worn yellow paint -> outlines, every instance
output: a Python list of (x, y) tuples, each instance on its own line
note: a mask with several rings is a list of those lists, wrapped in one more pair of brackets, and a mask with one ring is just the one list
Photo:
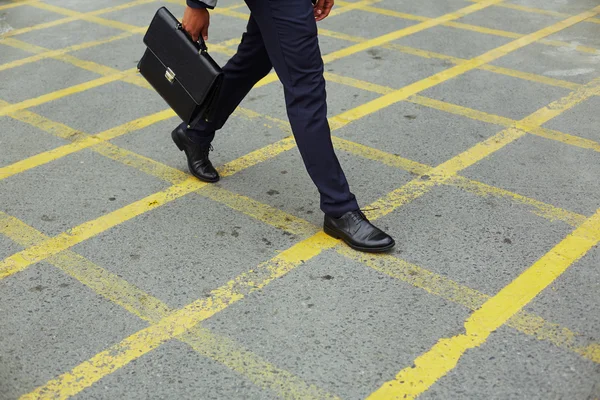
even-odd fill
[[(350, 258), (358, 260), (375, 269), (397, 279), (403, 280), (430, 293), (474, 310), (480, 306), (489, 297), (465, 286), (394, 257), (366, 255), (352, 251), (344, 247), (339, 247), (338, 252)], [(239, 195), (213, 185), (206, 185), (196, 193), (241, 212), (260, 221), (290, 233), (306, 237), (318, 231), (317, 227), (301, 219), (244, 196)], [(594, 343), (582, 343), (581, 336), (562, 326), (548, 322), (537, 316), (521, 312), (508, 322), (509, 326), (542, 340), (548, 341), (559, 347), (572, 351), (595, 362), (600, 362), (600, 356), (595, 350), (598, 345)], [(510, 192), (458, 176), (448, 180), (446, 184), (454, 185), (481, 196), (493, 195), (499, 197), (505, 197), (532, 207), (533, 212), (550, 220), (560, 220), (576, 227), (584, 222), (586, 217)], [(96, 152), (173, 184), (184, 181), (188, 177), (186, 173), (108, 143), (102, 143), (91, 148)], [(342, 139), (334, 138), (336, 145), (342, 150), (418, 174), (427, 172), (431, 167), (408, 160)], [(4, 222), (5, 234), (25, 246), (36, 244), (35, 242), (15, 238), (28, 230), (19, 228), (6, 232), (11, 225), (0, 218), (0, 223)], [(120, 300), (116, 302), (129, 310), (131, 304), (138, 304), (135, 295), (132, 300), (126, 301)], [(71, 269), (75, 272), (89, 270), (85, 260), (80, 260), (81, 267)], [(58, 267), (73, 275), (70, 268)], [(48, 261), (58, 266), (51, 256)], [(254, 365), (246, 360), (244, 366)], [(54, 257), (62, 257), (67, 251)], [(116, 293), (125, 293), (122, 289)], [(147, 314), (138, 312), (138, 316)], [(153, 305), (151, 309), (160, 308)]]
[(562, 221), (574, 227), (579, 226), (586, 218), (586, 216), (545, 203), (516, 193), (457, 175), (444, 182), (445, 185), (453, 186), (482, 197), (491, 196), (498, 198), (504, 198), (516, 203), (524, 205), (533, 213), (550, 221)]
[(399, 372), (394, 379), (383, 384), (377, 391), (370, 395), (368, 399), (412, 399), (425, 391), (440, 378), (454, 368), (463, 354), (468, 350), (482, 345), (493, 331), (505, 324), (544, 289), (553, 282), (571, 265), (584, 255), (600, 241), (600, 210), (588, 219), (563, 240), (494, 296), (489, 299), (466, 320), (464, 325), (465, 333), (439, 340), (431, 349), (417, 358), (414, 363), (414, 367), (408, 367)]
[(140, 5), (157, 2), (154, 0), (134, 0), (125, 3), (90, 12), (84, 13), (42, 2), (37, 2), (30, 4), (34, 7), (41, 9), (68, 16), (74, 20), (84, 20), (105, 26), (120, 30), (129, 31), (139, 28), (133, 25), (127, 24), (117, 21), (102, 18), (97, 16), (99, 15), (130, 8)]
[[(421, 23), (386, 34), (372, 39), (368, 39), (356, 44), (323, 56), (324, 63), (328, 63), (357, 53), (374, 47), (381, 46), (392, 41), (424, 30), (464, 16), (490, 6), (503, 0), (486, 0), (479, 3), (463, 8), (452, 13), (435, 18), (427, 20)], [(261, 87), (270, 83), (274, 82), (278, 79), (276, 74), (272, 72), (265, 77), (254, 86)], [(230, 11), (216, 11), (224, 15), (247, 19), (248, 15)], [(347, 7), (352, 6), (356, 9), (363, 9), (370, 6), (362, 4), (345, 3)]]
[(535, 135), (546, 138), (552, 140), (559, 141), (566, 144), (586, 149), (590, 149), (600, 153), (600, 143), (592, 140), (562, 132), (546, 128), (540, 127), (531, 127), (529, 132)]
[[(68, 373), (51, 382), (47, 386), (36, 391), (37, 394), (48, 394), (47, 389), (52, 389), (51, 395), (64, 395), (76, 392), (88, 386), (104, 375), (147, 352), (166, 340), (189, 329), (203, 319), (208, 317), (224, 307), (244, 297), (240, 290), (246, 289), (250, 291), (264, 286), (276, 276), (280, 276), (293, 268), (305, 260), (318, 254), (324, 249), (332, 246), (337, 242), (321, 234), (317, 234), (285, 252), (284, 258), (280, 258), (267, 268), (260, 268), (252, 272), (269, 271), (265, 279), (256, 279), (245, 276), (241, 282), (234, 282), (233, 286), (219, 289), (213, 293), (212, 298), (195, 303), (183, 310), (178, 319), (167, 318), (160, 323), (134, 335), (107, 351), (102, 353)], [(460, 167), (477, 161), (482, 149), (477, 148), (472, 154), (466, 152), (460, 155), (458, 160), (443, 164), (439, 172), (450, 177), (453, 169), (457, 171)], [(486, 143), (494, 150), (501, 148), (511, 135), (517, 136), (513, 130), (504, 133), (503, 137), (498, 137), (503, 144)], [(313, 243), (320, 235), (324, 243)]]
[[(102, 9), (87, 13), (79, 13), (75, 11), (59, 7), (57, 7), (51, 11), (64, 15), (69, 15), (68, 17), (28, 27), (12, 30), (3, 34), (3, 38), (10, 37), (34, 31), (41, 30), (79, 20), (87, 18), (93, 18), (96, 16), (101, 14), (128, 8), (141, 4), (143, 4), (155, 1), (156, 0), (136, 0), (115, 6)], [(46, 6), (51, 6), (46, 3), (36, 1), (27, 4), (40, 8)], [(120, 25), (121, 30), (124, 25)], [(112, 26), (116, 28), (116, 24)], [(62, 9), (62, 12), (57, 11)]]
[(102, 77), (53, 92), (34, 98), (0, 108), (0, 117), (11, 113), (33, 107), (55, 100), (96, 87), (119, 80), (128, 75), (136, 73), (135, 69), (128, 70), (111, 75)]
[[(443, 22), (442, 25), (459, 29), (490, 35), (513, 39), (517, 39), (526, 36), (523, 34), (496, 29), (495, 29), (454, 21)], [(357, 8), (370, 12), (405, 19), (419, 21), (427, 21), (431, 18), (403, 13), (382, 8), (370, 6), (366, 5)], [(557, 47), (573, 47), (570, 43), (557, 40), (542, 39), (539, 43)], [(598, 54), (598, 49), (592, 47), (579, 45), (574, 47), (575, 50), (586, 53), (593, 54)], [(600, 20), (592, 18), (588, 18), (583, 21), (589, 21), (596, 22)], [(493, 6), (505, 6), (508, 4), (500, 2)]]
[[(20, 271), (31, 265), (69, 248), (76, 244), (88, 239), (117, 225), (199, 189), (207, 184), (190, 177), (184, 181), (159, 192), (155, 193), (96, 219), (82, 224), (54, 237), (39, 245), (21, 251), (7, 258), (0, 262), (0, 280)], [(275, 156), (294, 147), (295, 143), (292, 138), (286, 138), (243, 156), (226, 164), (218, 170), (222, 176), (229, 176)], [(111, 139), (112, 135), (108, 133), (104, 136), (99, 137), (105, 140)]]
[[(525, 12), (558, 17), (562, 18), (566, 18), (571, 16), (570, 14), (549, 10), (531, 7), (510, 3), (502, 3), (498, 5), (500, 7), (512, 9)], [(600, 19), (596, 18), (591, 18), (586, 20), (586, 22), (600, 23)], [(480, 0), (469, 0), (475, 2)]]
[(325, 71), (324, 76), (326, 80), (355, 88), (372, 92), (380, 94), (386, 94), (390, 93), (394, 91), (394, 89), (373, 83), (353, 78), (343, 76)]
[(516, 121), (512, 119), (492, 114), (443, 101), (418, 95), (415, 95), (405, 99), (412, 103), (435, 109), (445, 112), (492, 124), (508, 127), (514, 125)]
[(247, 295), (262, 288), (272, 281), (286, 274), (307, 260), (316, 256), (326, 249), (334, 246), (338, 241), (320, 232), (282, 252), (269, 261), (260, 265), (255, 269), (240, 275), (223, 286), (212, 291), (210, 297), (198, 300), (175, 312), (146, 328), (131, 335), (119, 343), (100, 353), (28, 394), (24, 395), (21, 399), (64, 399), (77, 393), (109, 374), (149, 352), (169, 340), (184, 335), (202, 321), (242, 299)]
[(10, 62), (0, 65), (0, 71), (17, 67), (49, 58), (55, 58), (62, 55), (79, 50), (90, 48), (120, 40), (133, 36), (136, 33), (130, 32), (124, 32), (124, 33), (100, 40), (90, 41), (76, 45), (71, 46), (58, 50), (48, 50), (42, 51), (40, 46), (33, 46), (28, 43), (12, 38), (6, 38), (2, 39), (2, 44), (6, 45), (33, 53), (37, 53), (35, 55)]
[(39, 0), (24, 0), (22, 1), (16, 2), (0, 5), (0, 11), (12, 8), (20, 7)]
[[(485, 64), (477, 68), (479, 69), (524, 80), (535, 82), (557, 87), (565, 88), (573, 91), (582, 85), (572, 82), (548, 77), (540, 75), (492, 65)], [(394, 43), (387, 43), (381, 47), (420, 57), (432, 59), (438, 59), (458, 64), (467, 60), (460, 58), (421, 49), (404, 46)], [(324, 29), (319, 30), (320, 35), (359, 43), (363, 42), (367, 39), (333, 31)]]
[[(423, 268), (390, 255), (371, 255), (355, 252), (345, 247), (337, 247), (338, 253), (368, 266), (379, 272), (408, 283), (429, 293), (474, 311), (480, 308), (485, 302), (489, 300), (490, 296), (451, 280), (445, 276), (434, 273)], [(560, 348), (571, 351), (596, 363), (600, 363), (600, 354), (597, 350), (600, 346), (585, 336), (573, 331), (568, 328), (545, 320), (539, 316), (520, 310), (506, 322), (508, 326), (528, 335), (532, 336), (539, 340), (547, 341)]]
[[(205, 328), (198, 326), (179, 338), (201, 354), (223, 364), (247, 378), (260, 387), (270, 389), (283, 398), (332, 399), (336, 397), (313, 385), (309, 385), (289, 372), (279, 368), (247, 350), (231, 339), (217, 335)], [(149, 323), (156, 323), (175, 311), (158, 299), (143, 291), (116, 275), (111, 273), (76, 253), (67, 250), (47, 259), (48, 262), (109, 300)], [(49, 239), (46, 235), (17, 219), (0, 212), (0, 232), (22, 246), (33, 246)]]
[[(501, 0), (486, 0), (463, 8), (454, 12), (413, 25), (384, 35), (371, 39), (365, 41), (328, 54), (323, 57), (324, 62), (328, 63), (338, 59), (343, 58), (374, 47), (383, 45), (392, 41), (430, 28), (465, 16), (500, 2)], [(370, 6), (360, 6), (361, 9)]]
[[(468, 118), (480, 121), (508, 127), (514, 125), (518, 122), (509, 118), (495, 115), (446, 102), (417, 95), (405, 99), (410, 102)], [(600, 152), (600, 143), (592, 140), (562, 132), (534, 125), (526, 126), (528, 132), (532, 134), (552, 140), (561, 142), (569, 145)], [(599, 92), (593, 91), (590, 96), (596, 96)], [(578, 88), (583, 88), (583, 85), (579, 85)]]
[(94, 135), (87, 135), (83, 133), (72, 129), (61, 124), (52, 125), (50, 121), (40, 116), (25, 110), (15, 112), (9, 115), (15, 119), (31, 124), (38, 127), (42, 124), (46, 124), (59, 132), (58, 136), (72, 140), (74, 138), (74, 142), (35, 155), (1, 168), (0, 169), (0, 180), (28, 170), (97, 144), (102, 141), (112, 139), (127, 133), (141, 129), (174, 116), (174, 114), (170, 109), (147, 116), (142, 117)]
[(246, 350), (225, 336), (217, 336), (207, 329), (197, 325), (188, 332), (178, 337), (199, 353), (223, 364), (240, 374), (245, 376), (257, 386), (270, 389), (277, 395), (284, 399), (340, 399), (336, 396), (328, 393), (314, 385), (309, 385), (289, 372), (278, 368), (265, 360)]
[(591, 16), (596, 15), (600, 8), (596, 8), (552, 25), (487, 52), (479, 56), (409, 85), (403, 88), (373, 100), (360, 106), (345, 112), (335, 117), (336, 124), (342, 126), (361, 118), (376, 111), (389, 106), (399, 101), (404, 100), (410, 96), (469, 71), (482, 65), (488, 63), (516, 50), (575, 24)]

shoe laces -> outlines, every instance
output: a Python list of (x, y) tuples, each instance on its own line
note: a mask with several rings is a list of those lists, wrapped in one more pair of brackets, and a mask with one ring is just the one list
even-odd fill
[(210, 151), (213, 151), (214, 149), (212, 145), (213, 144), (209, 144), (209, 146), (202, 146), (200, 149), (201, 154), (205, 157), (207, 157)]
[(364, 215), (363, 210), (359, 210), (351, 214), (352, 220), (353, 218), (354, 222), (359, 223), (363, 221), (368, 221), (367, 217)]
[(380, 209), (378, 208), (370, 208), (368, 209), (360, 209), (355, 213), (352, 214), (352, 218), (357, 222), (364, 221), (370, 222), (364, 213), (366, 212), (370, 212)]

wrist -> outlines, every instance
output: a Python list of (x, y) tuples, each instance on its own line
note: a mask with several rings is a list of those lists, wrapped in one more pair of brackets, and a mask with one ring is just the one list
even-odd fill
[(203, 2), (199, 0), (186, 0), (186, 2), (187, 6), (193, 9), (211, 9), (214, 8), (210, 6)]

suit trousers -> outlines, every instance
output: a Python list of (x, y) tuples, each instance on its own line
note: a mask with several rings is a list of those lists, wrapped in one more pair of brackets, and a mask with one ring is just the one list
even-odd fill
[(231, 114), (255, 84), (274, 68), (283, 85), (288, 116), (295, 139), (307, 170), (320, 194), (320, 208), (326, 214), (335, 218), (359, 208), (355, 197), (351, 192), (346, 178), (334, 151), (327, 116), (326, 91), (323, 73), (323, 66), (311, 0), (245, 0), (251, 12), (247, 27), (236, 53), (223, 68), (224, 75), (223, 86), (216, 104), (217, 114), (211, 122), (201, 121), (190, 128), (184, 127), (190, 139), (199, 144), (208, 144), (213, 140), (215, 131), (221, 128)]

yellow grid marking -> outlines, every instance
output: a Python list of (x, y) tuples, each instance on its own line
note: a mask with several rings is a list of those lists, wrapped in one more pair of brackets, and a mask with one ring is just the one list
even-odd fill
[(453, 67), (435, 74), (428, 78), (416, 82), (396, 91), (383, 96), (341, 114), (334, 118), (338, 126), (343, 126), (357, 119), (361, 118), (378, 110), (393, 104), (419, 92), (452, 78), (465, 73), (483, 64), (488, 63), (516, 50), (575, 24), (591, 16), (596, 15), (600, 10), (600, 6), (590, 11), (585, 12), (520, 38)]
[[(64, 8), (49, 5), (39, 2), (35, 2), (27, 3), (31, 6), (38, 8), (53, 7), (53, 12), (65, 15), (69, 15), (69, 17), (56, 20), (28, 27), (12, 30), (3, 34), (2, 38), (10, 37), (21, 34), (44, 29), (65, 24), (71, 22), (81, 20), (87, 20), (91, 22), (98, 22), (96, 21), (90, 21), (90, 19), (97, 19), (97, 15), (130, 8), (141, 4), (145, 4), (154, 2), (157, 0), (134, 0), (127, 3), (94, 11), (87, 13), (82, 13)], [(123, 29), (126, 25), (113, 21), (112, 27), (118, 29)], [(134, 28), (130, 24), (127, 29)]]
[[(211, 298), (198, 300), (173, 315), (152, 326), (130, 336), (118, 344), (103, 352), (32, 392), (29, 396), (36, 397), (41, 395), (62, 397), (75, 393), (92, 384), (106, 375), (155, 348), (166, 341), (187, 331), (203, 320), (231, 304), (240, 300), (253, 291), (263, 287), (274, 279), (283, 275), (307, 260), (336, 245), (339, 242), (321, 232), (289, 248), (269, 262), (262, 264), (250, 273), (242, 274), (223, 287), (214, 291)], [(435, 173), (430, 181), (414, 180), (371, 205), (380, 209), (372, 219), (385, 215), (405, 203), (423, 194), (436, 183), (449, 179), (459, 171), (489, 155), (527, 133), (511, 128), (500, 133), (433, 169)], [(487, 53), (473, 64), (483, 59), (494, 59), (543, 37), (572, 25), (595, 14), (600, 7), (568, 19)], [(567, 102), (560, 100), (552, 104), (565, 110), (585, 99), (584, 95), (570, 95)], [(548, 106), (525, 120), (529, 124), (541, 121), (555, 114)], [(257, 274), (266, 273), (266, 277), (256, 279)], [(447, 79), (456, 75), (449, 74)], [(404, 194), (405, 188), (411, 188)]]
[[(73, 130), (71, 134), (67, 133), (65, 139), (75, 134), (81, 137), (71, 143), (33, 156), (4, 167), (0, 168), (0, 180), (47, 163), (81, 150), (95, 145), (102, 141), (113, 139), (124, 134), (141, 129), (174, 116), (174, 112), (170, 109), (147, 116), (142, 117), (94, 135), (83, 135), (81, 132)], [(28, 111), (20, 111), (11, 115), (14, 118), (26, 122), (35, 124), (43, 121), (40, 117)]]
[[(516, 39), (527, 36), (523, 34), (484, 27), (475, 25), (452, 21), (449, 21), (442, 24), (442, 25), (454, 28), (476, 32), (484, 34), (508, 38)], [(388, 9), (370, 6), (361, 6), (359, 9), (370, 12), (405, 19), (423, 21), (431, 20), (432, 18), (407, 14)], [(598, 49), (587, 46), (580, 45), (573, 47), (570, 43), (556, 40), (543, 39), (538, 42), (542, 44), (558, 47), (572, 47), (576, 50), (581, 52), (593, 54), (598, 54)], [(338, 1), (339, 4), (352, 4), (342, 1)], [(483, 1), (479, 1), (476, 3), (480, 3)], [(502, 4), (501, 2), (496, 5)]]
[[(465, 7), (454, 12), (414, 25), (374, 38), (366, 40), (362, 42), (328, 54), (322, 57), (326, 64), (371, 48), (383, 45), (394, 40), (425, 30), (451, 20), (460, 18), (490, 6), (504, 0), (486, 0), (479, 3)], [(258, 83), (255, 87), (260, 87), (277, 80), (276, 73), (270, 73)], [(356, 8), (361, 9), (368, 6), (356, 5)], [(354, 3), (344, 3), (351, 5)]]
[(136, 68), (109, 75), (59, 90), (17, 103), (0, 108), (0, 117), (14, 112), (41, 105), (42, 104), (93, 88), (104, 85), (108, 83), (116, 81), (136, 73)]
[(489, 299), (466, 320), (464, 325), (466, 333), (439, 340), (430, 350), (417, 358), (414, 363), (415, 367), (409, 367), (399, 372), (394, 380), (384, 383), (382, 387), (371, 395), (368, 399), (412, 399), (427, 390), (430, 386), (456, 366), (460, 358), (466, 351), (480, 346), (485, 343), (490, 334), (508, 321), (539, 294), (544, 289), (553, 282), (571, 265), (583, 256), (600, 241), (600, 209), (563, 240), (494, 296)]
[[(104, 44), (124, 39), (136, 34), (133, 32), (124, 32), (124, 33), (101, 40), (91, 41), (67, 47), (67, 48), (56, 50), (41, 51), (41, 47), (32, 45), (12, 38), (4, 38), (0, 43), (6, 45), (24, 50), (30, 52), (38, 53), (32, 56), (17, 60), (4, 64), (0, 65), (0, 71), (6, 70), (42, 60), (48, 58), (55, 58), (70, 52), (95, 47)], [(145, 32), (145, 28), (140, 28), (139, 33)]]
[[(504, 3), (497, 6), (512, 9), (525, 12), (559, 17), (564, 18), (571, 16), (570, 14), (549, 10), (525, 6), (516, 4), (508, 3)], [(600, 23), (600, 19), (596, 18), (591, 18), (585, 21), (587, 22)], [(480, 0), (469, 0), (475, 2)]]
[[(484, 303), (488, 296), (419, 267), (390, 256), (373, 257), (357, 253), (345, 248), (338, 248), (339, 253), (362, 262), (378, 271), (456, 303), (474, 310)], [(305, 237), (314, 234), (319, 228), (303, 220), (245, 196), (238, 195), (213, 185), (208, 185), (200, 189), (197, 193), (277, 228)], [(509, 322), (509, 326), (542, 340), (546, 340), (557, 346), (574, 352), (595, 362), (600, 363), (600, 355), (596, 352), (599, 347), (598, 343), (580, 344), (580, 336), (569, 329), (562, 326), (544, 321), (541, 317), (521, 312)], [(186, 179), (188, 174), (108, 143), (104, 143), (92, 149), (100, 154), (168, 182), (177, 183)], [(540, 215), (547, 217), (554, 217), (576, 226), (586, 220), (585, 216), (557, 209), (552, 206), (457, 176), (455, 185), (483, 196), (490, 194), (498, 195), (498, 191), (503, 195), (512, 199), (514, 196), (521, 197), (523, 202), (540, 208)], [(427, 172), (429, 167), (339, 138), (333, 138), (338, 148), (395, 167), (421, 173)]]
[[(491, 72), (516, 78), (558, 87), (574, 90), (581, 86), (580, 84), (568, 81), (552, 78), (537, 74), (525, 72), (508, 68), (485, 64), (477, 68)], [(425, 50), (414, 48), (393, 43), (388, 43), (379, 47), (398, 51), (403, 53), (431, 59), (438, 59), (448, 61), (454, 64), (459, 64), (468, 60), (457, 57), (447, 55)], [(328, 30), (324, 29), (319, 29), (319, 35), (355, 42), (363, 42), (367, 39)]]
[[(281, 397), (301, 399), (333, 399), (338, 398), (313, 385), (309, 385), (289, 372), (279, 368), (249, 351), (233, 340), (216, 334), (200, 325), (178, 339), (190, 346), (199, 353), (221, 363), (252, 381), (257, 386), (272, 390)], [(49, 258), (48, 262), (109, 300), (149, 323), (156, 323), (175, 311), (161, 301), (121, 278), (100, 267), (79, 254), (67, 250)], [(23, 246), (30, 246), (41, 243), (49, 239), (47, 236), (17, 219), (0, 212), (0, 232)]]
[[(203, 187), (207, 184), (190, 177), (184, 181), (159, 192), (155, 193), (112, 212), (82, 224), (54, 237), (43, 243), (16, 253), (0, 262), (0, 280), (20, 271), (35, 263), (69, 248), (113, 227), (164, 204), (175, 200)], [(292, 138), (286, 138), (234, 160), (224, 165), (219, 171), (222, 176), (229, 176), (275, 156), (294, 147), (295, 143)]]
[[(337, 247), (336, 249), (339, 254), (364, 264), (377, 271), (393, 278), (401, 280), (434, 295), (457, 304), (474, 311), (480, 308), (491, 296), (482, 293), (452, 280), (442, 275), (434, 273), (423, 268), (390, 255), (379, 255), (375, 257), (355, 252), (345, 247)], [(507, 321), (507, 325), (514, 329), (540, 340), (548, 341), (556, 346), (573, 352), (596, 363), (600, 363), (600, 345), (596, 342), (591, 343), (587, 340), (583, 340), (581, 335), (557, 324), (551, 323), (536, 315), (520, 310)]]
[[(198, 300), (162, 319), (158, 322), (128, 337), (119, 343), (100, 353), (66, 373), (28, 394), (24, 395), (21, 399), (65, 398), (75, 394), (107, 375), (154, 349), (169, 340), (185, 334), (199, 323), (253, 292), (262, 288), (275, 279), (284, 275), (307, 260), (321, 253), (324, 249), (332, 247), (339, 242), (320, 232), (314, 236), (284, 251), (269, 261), (261, 264), (253, 270), (242, 274), (221, 287), (212, 291), (209, 298)], [(311, 246), (302, 246), (307, 240)]]
[[(547, 118), (549, 118), (547, 117), (551, 114), (545, 113), (546, 115), (542, 117)], [(110, 144), (104, 143), (100, 144), (103, 146), (105, 145), (107, 146)], [(529, 126), (530, 130), (532, 128), (536, 128), (534, 127)], [(419, 167), (417, 166), (412, 166), (415, 167)]]
[[(369, 397), (373, 399), (414, 398), (425, 391), (434, 383), (454, 368), (462, 355), (469, 349), (483, 344), (491, 332), (502, 325), (593, 246), (600, 240), (600, 211), (581, 225), (569, 236), (510, 284), (489, 300), (465, 322), (466, 333), (438, 341), (434, 347), (416, 359), (414, 365), (399, 372), (394, 379), (385, 383)], [(442, 182), (450, 176), (480, 160), (526, 134), (523, 130), (509, 128), (435, 168), (430, 173), (432, 179), (405, 191), (399, 190), (397, 195), (391, 197), (391, 200), (400, 203), (419, 197), (430, 182)], [(516, 125), (526, 127), (544, 123), (600, 91), (600, 77), (576, 91), (531, 114)], [(588, 11), (579, 15), (589, 15)], [(600, 11), (600, 6), (593, 9)], [(386, 201), (384, 205), (392, 201)]]
[(22, 1), (17, 2), (1, 5), (0, 6), (0, 11), (2, 10), (19, 7), (26, 5), (39, 0), (24, 0)]

